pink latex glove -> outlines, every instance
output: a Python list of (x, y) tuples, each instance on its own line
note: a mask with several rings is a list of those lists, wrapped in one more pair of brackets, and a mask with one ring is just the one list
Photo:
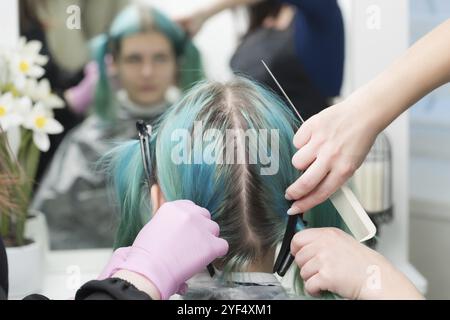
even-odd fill
[(83, 79), (78, 85), (69, 89), (65, 93), (65, 98), (71, 110), (78, 114), (84, 114), (92, 103), (94, 96), (99, 76), (98, 66), (95, 61), (90, 61), (86, 66), (84, 70), (85, 77)]
[(125, 269), (142, 275), (154, 284), (160, 293), (161, 299), (167, 299), (177, 292), (186, 290), (186, 281), (196, 274), (205, 269), (207, 265), (217, 258), (225, 255), (228, 251), (228, 243), (219, 237), (219, 226), (212, 220), (209, 212), (205, 209), (196, 205), (191, 201), (185, 199), (166, 203), (159, 209), (149, 223), (143, 227), (131, 247), (117, 249), (111, 260), (99, 279), (110, 277), (117, 271)]
[(121, 264), (125, 262), (129, 252), (131, 248), (131, 246), (129, 247), (124, 247), (116, 249), (113, 253), (113, 254), (108, 263), (102, 272), (98, 277), (97, 280), (102, 280), (108, 278), (112, 275), (113, 275), (115, 269), (118, 264)]

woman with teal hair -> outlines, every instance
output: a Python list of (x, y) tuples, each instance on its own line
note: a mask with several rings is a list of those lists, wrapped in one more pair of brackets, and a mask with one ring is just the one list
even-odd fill
[[(290, 160), (295, 151), (292, 138), (299, 123), (283, 102), (273, 93), (248, 79), (238, 77), (232, 81), (224, 84), (206, 81), (198, 84), (166, 112), (159, 123), (154, 128), (149, 142), (150, 158), (150, 177), (146, 177), (139, 141), (126, 142), (114, 149), (105, 157), (121, 211), (120, 223), (116, 240), (116, 247), (130, 246), (139, 231), (163, 203), (181, 199), (190, 200), (209, 211), (213, 220), (220, 225), (220, 237), (228, 242), (229, 250), (226, 256), (213, 262), (220, 275), (213, 280), (201, 275), (191, 280), (186, 297), (203, 298), (283, 298), (288, 293), (303, 293), (302, 284), (293, 267), (283, 280), (284, 289), (272, 273), (277, 247), (282, 240), (288, 216), (286, 213), (290, 206), (284, 195), (285, 187), (298, 178), (299, 173), (291, 164)], [(334, 207), (327, 201), (304, 215), (309, 227), (345, 227)], [(298, 229), (305, 228), (303, 224), (299, 222)]]
[[(100, 77), (97, 86), (95, 96), (95, 113), (104, 119), (114, 119), (117, 115), (117, 111), (114, 107), (114, 89), (108, 78), (107, 65), (108, 57), (112, 56), (112, 73), (118, 73), (126, 79), (120, 79), (120, 85), (126, 89), (130, 99), (137, 104), (147, 104), (161, 100), (162, 96), (170, 85), (175, 85), (184, 91), (197, 81), (203, 78), (203, 71), (199, 53), (186, 34), (173, 22), (160, 12), (147, 6), (135, 5), (129, 7), (117, 16), (108, 33), (94, 39), (92, 45), (95, 59), (99, 67), (99, 73)], [(147, 72), (153, 73), (153, 80), (145, 72), (145, 55), (139, 56), (134, 52), (123, 52), (127, 42), (133, 41), (137, 43), (148, 43), (155, 47), (164, 48), (164, 44), (169, 46), (172, 52), (153, 52)], [(142, 78), (129, 79), (140, 73)]]
[(138, 118), (153, 123), (178, 98), (179, 92), (188, 88), (203, 77), (201, 61), (198, 51), (183, 31), (163, 14), (151, 7), (143, 5), (133, 5), (124, 9), (114, 20), (108, 33), (95, 38), (92, 45), (99, 72), (92, 114), (79, 126), (69, 133), (59, 148), (34, 199), (33, 208), (45, 213), (49, 224), (51, 245), (52, 249), (103, 247), (111, 247), (113, 243), (115, 219), (115, 207), (109, 203), (104, 175), (97, 170), (96, 161), (110, 149), (112, 144), (136, 137), (135, 123)]

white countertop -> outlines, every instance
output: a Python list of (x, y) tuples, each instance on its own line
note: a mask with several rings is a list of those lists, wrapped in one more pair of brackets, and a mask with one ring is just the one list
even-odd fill
[(109, 249), (92, 249), (88, 250), (51, 251), (46, 254), (46, 270), (43, 281), (42, 289), (40, 293), (52, 299), (72, 299), (80, 286), (86, 282), (95, 279), (101, 272), (109, 260), (112, 251)]

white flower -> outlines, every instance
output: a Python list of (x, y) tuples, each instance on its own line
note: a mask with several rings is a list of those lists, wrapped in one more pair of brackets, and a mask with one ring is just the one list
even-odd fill
[(8, 131), (9, 128), (21, 125), (23, 121), (22, 117), (18, 114), (15, 108), (15, 101), (12, 94), (8, 92), (0, 97), (0, 125), (4, 131)]
[(20, 89), (24, 87), (26, 78), (39, 78), (44, 75), (45, 71), (42, 67), (44, 65), (48, 62), (48, 57), (39, 54), (42, 47), (41, 41), (34, 41), (26, 42), (26, 39), (22, 37), (19, 41), (17, 48), (12, 53), (10, 59), (10, 66), (14, 84), (18, 88)]
[(28, 97), (22, 97), (15, 100), (15, 112), (23, 118), (21, 119), (26, 119), (30, 114), (32, 110), (32, 106), (33, 106), (31, 99)]
[[(21, 118), (21, 125), (23, 125), (24, 120), (28, 117), (31, 112), (32, 106), (32, 102), (30, 98), (26, 97), (22, 97), (14, 100), (14, 113)], [(22, 135), (20, 126), (16, 126), (10, 128), (7, 132), (10, 145), (15, 155), (17, 155), (20, 146), (20, 142)]]
[[(22, 97), (14, 100), (14, 111), (15, 115), (19, 116), (21, 120), (21, 124), (22, 126), (25, 120), (29, 115), (31, 113), (31, 109), (33, 105), (30, 98), (26, 97)], [(10, 128), (7, 132), (9, 144), (14, 155), (17, 157), (19, 152), (20, 146), (20, 142), (22, 138), (21, 126), (14, 126)]]
[(46, 107), (51, 108), (64, 108), (64, 101), (56, 95), (52, 93), (49, 81), (47, 79), (43, 79), (39, 82), (35, 79), (27, 79), (25, 84), (24, 91), (25, 95), (29, 96), (33, 101), (38, 102), (42, 102)]
[(30, 113), (27, 117), (24, 122), (24, 127), (33, 130), (33, 140), (39, 150), (46, 152), (49, 149), (50, 145), (48, 134), (60, 134), (63, 130), (63, 126), (57, 121), (53, 117), (52, 112), (45, 107), (42, 103), (37, 103), (33, 108)]

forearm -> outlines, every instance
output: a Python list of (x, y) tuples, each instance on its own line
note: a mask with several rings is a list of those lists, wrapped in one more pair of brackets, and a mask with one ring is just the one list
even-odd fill
[(377, 252), (378, 262), (376, 265), (378, 268), (378, 273), (372, 275), (372, 277), (379, 276), (379, 279), (372, 279), (376, 281), (368, 281), (362, 288), (358, 298), (362, 300), (420, 300), (424, 299), (423, 295), (419, 292), (412, 282), (401, 272), (394, 267), (387, 259)]
[(207, 18), (211, 17), (220, 12), (227, 9), (233, 8), (237, 6), (243, 5), (247, 5), (255, 3), (262, 1), (263, 0), (216, 0), (204, 7), (201, 11), (203, 15)]
[(364, 119), (368, 119), (370, 125), (379, 132), (384, 129), (403, 112), (424, 96), (436, 88), (450, 81), (450, 27), (450, 20), (448, 20), (416, 43), (399, 59), (373, 80), (352, 94), (349, 99), (354, 105), (359, 106)]

